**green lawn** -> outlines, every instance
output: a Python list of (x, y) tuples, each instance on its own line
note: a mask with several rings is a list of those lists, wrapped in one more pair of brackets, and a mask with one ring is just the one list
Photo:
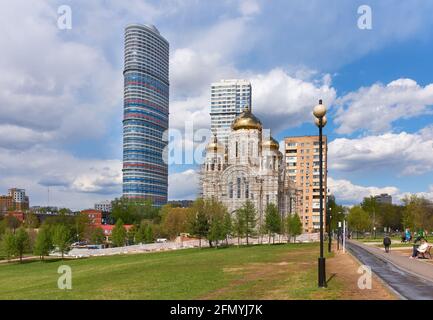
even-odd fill
[[(224, 249), (192, 249), (146, 254), (124, 255), (73, 260), (0, 264), (0, 299), (312, 299), (334, 299), (341, 298), (342, 283), (332, 280), (327, 289), (317, 289), (317, 266), (318, 244), (286, 244), (271, 246), (267, 245), (244, 247), (232, 247)], [(64, 264), (72, 267), (72, 290), (65, 291), (57, 288), (58, 267)]]

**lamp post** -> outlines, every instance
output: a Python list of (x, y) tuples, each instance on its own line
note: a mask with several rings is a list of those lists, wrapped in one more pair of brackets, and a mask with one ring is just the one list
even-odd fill
[(319, 176), (320, 180), (319, 184), (320, 192), (320, 248), (320, 256), (318, 259), (318, 283), (319, 287), (326, 287), (326, 278), (325, 259), (323, 249), (324, 244), (323, 231), (323, 141), (322, 128), (326, 125), (327, 121), (326, 116), (326, 107), (322, 104), (322, 100), (319, 100), (319, 104), (314, 107), (313, 114), (315, 117), (315, 123), (319, 129)]
[[(331, 253), (332, 243), (332, 239), (331, 232), (332, 234), (331, 225), (331, 221), (332, 217), (331, 212), (329, 212), (327, 223), (328, 223), (328, 253)], [(330, 210), (330, 208), (328, 209)]]

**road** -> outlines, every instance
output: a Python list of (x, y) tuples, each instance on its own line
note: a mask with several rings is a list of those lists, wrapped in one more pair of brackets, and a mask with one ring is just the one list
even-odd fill
[(383, 280), (386, 284), (399, 294), (402, 298), (410, 300), (433, 300), (433, 282), (427, 280), (416, 276), (408, 272), (394, 264), (369, 251), (358, 245), (348, 242), (347, 243), (347, 249), (363, 264), (371, 267), (373, 273)]

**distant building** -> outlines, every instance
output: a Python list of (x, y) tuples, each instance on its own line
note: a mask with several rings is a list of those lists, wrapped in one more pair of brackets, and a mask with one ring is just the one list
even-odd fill
[(392, 196), (388, 194), (384, 193), (386, 194), (382, 194), (374, 196), (376, 203), (381, 204), (392, 204)]
[[(320, 162), (319, 151), (319, 136), (299, 136), (297, 137), (289, 137), (285, 138), (285, 164), (290, 179), (296, 186), (297, 191), (296, 210), (301, 219), (303, 226), (305, 232), (317, 232), (320, 228), (320, 185), (319, 166)], [(323, 136), (323, 205), (324, 223), (326, 223), (327, 193), (327, 137)]]
[(178, 207), (185, 208), (190, 207), (193, 203), (195, 201), (191, 200), (171, 200), (173, 201), (168, 201), (168, 204), (172, 205), (174, 207)]
[(82, 210), (81, 213), (83, 215), (87, 215), (89, 219), (90, 223), (91, 226), (96, 227), (101, 227), (102, 223), (102, 211), (98, 210), (88, 209), (90, 210)]
[(29, 209), (29, 198), (26, 194), (24, 189), (12, 188), (8, 190), (8, 195), (4, 195), (0, 196), (0, 213), (5, 214), (9, 211), (15, 210), (16, 211), (25, 211)]
[(94, 205), (95, 210), (99, 210), (103, 212), (111, 212), (112, 210), (112, 202), (108, 200), (106, 201), (102, 201)]
[(236, 117), (240, 115), (244, 110), (246, 106), (251, 106), (251, 100), (252, 92), (251, 83), (246, 80), (241, 80), (234, 79), (230, 80), (223, 80), (211, 84), (211, 110), (210, 114), (211, 118), (211, 130), (217, 137), (217, 139), (225, 148), (228, 144), (228, 137), (231, 131), (231, 126)]

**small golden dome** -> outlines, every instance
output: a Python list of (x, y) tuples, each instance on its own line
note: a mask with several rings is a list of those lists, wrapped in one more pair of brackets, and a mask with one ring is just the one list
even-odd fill
[(216, 134), (214, 134), (213, 141), (208, 144), (206, 148), (208, 150), (206, 151), (215, 152), (224, 153), (224, 146), (217, 141), (217, 137)]
[(245, 110), (235, 119), (232, 125), (232, 129), (234, 130), (243, 129), (253, 129), (262, 130), (262, 125), (259, 119), (254, 116), (251, 112), (248, 106), (246, 106)]
[(271, 138), (266, 140), (262, 143), (262, 147), (268, 149), (275, 150), (279, 150), (279, 144), (273, 137), (269, 137)]

